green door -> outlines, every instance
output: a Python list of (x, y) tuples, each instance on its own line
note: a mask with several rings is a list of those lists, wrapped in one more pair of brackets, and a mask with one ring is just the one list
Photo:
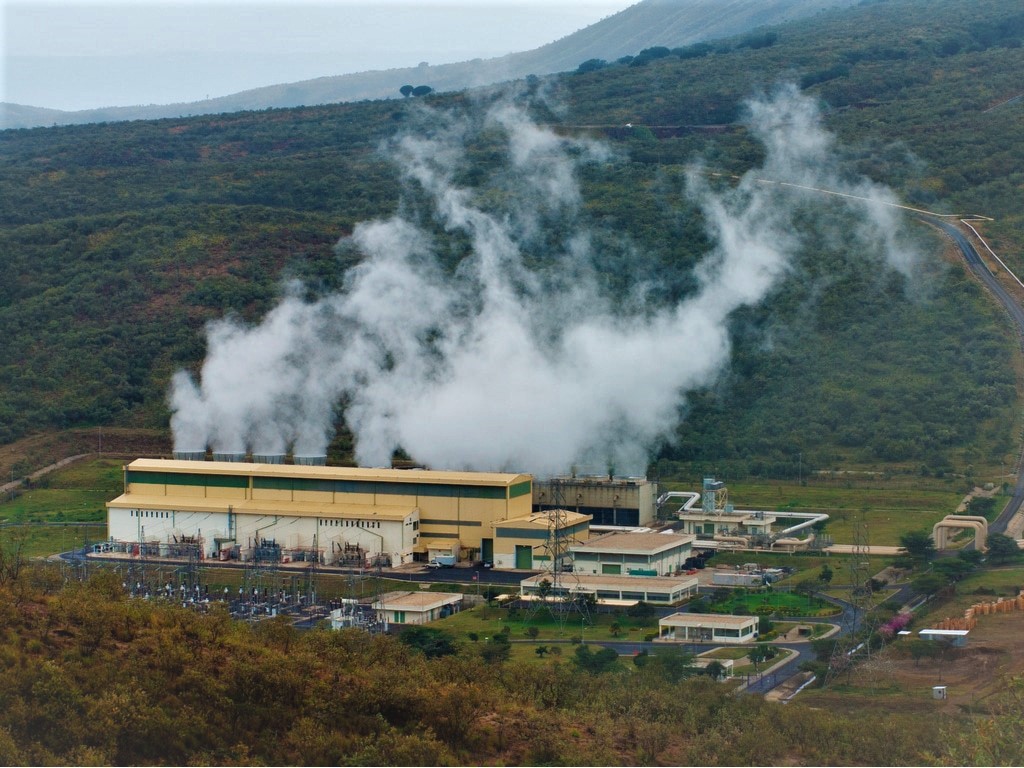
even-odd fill
[(532, 546), (516, 545), (515, 550), (515, 560), (517, 569), (529, 570), (533, 568)]
[(602, 564), (602, 574), (611, 575), (621, 575), (621, 564)]
[(493, 563), (493, 539), (489, 538), (483, 538), (481, 541), (481, 561)]
[(715, 527), (714, 523), (706, 523), (703, 527), (703, 535), (708, 536), (713, 536), (715, 532)]

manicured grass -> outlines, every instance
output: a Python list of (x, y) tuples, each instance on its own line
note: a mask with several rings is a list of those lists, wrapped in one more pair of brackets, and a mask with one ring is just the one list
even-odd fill
[(770, 614), (776, 612), (791, 615), (832, 615), (840, 611), (830, 603), (814, 598), (789, 592), (769, 591), (740, 593), (731, 595), (727, 600), (712, 604), (710, 611), (734, 614), (738, 609), (747, 614)]
[(700, 654), (701, 658), (709, 658), (723, 660), (738, 660), (744, 658), (749, 654), (750, 649), (747, 645), (740, 647), (726, 647), (718, 648), (712, 651)]
[[(506, 608), (479, 606), (440, 620), (432, 625), (465, 638), (470, 633), (476, 633), (480, 639), (502, 632), (505, 627), (509, 627), (511, 639), (525, 640), (531, 638), (528, 631), (531, 626), (537, 629), (536, 641), (542, 644), (547, 640), (569, 640), (582, 636), (587, 641), (608, 640), (643, 640), (646, 634), (657, 634), (657, 620), (652, 618), (646, 624), (637, 619), (609, 614), (591, 614), (589, 623), (578, 613), (570, 612), (563, 623), (557, 620), (542, 608), (534, 612), (519, 609), (510, 616)], [(613, 634), (611, 627), (617, 623), (620, 628), (618, 635)]]

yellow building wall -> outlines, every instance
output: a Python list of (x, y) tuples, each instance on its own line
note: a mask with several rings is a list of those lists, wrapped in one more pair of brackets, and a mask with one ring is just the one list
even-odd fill
[(342, 504), (365, 505), (374, 505), (376, 500), (373, 493), (342, 493), (340, 492), (335, 494), (334, 503)]
[(228, 499), (235, 500), (246, 500), (248, 489), (242, 488), (226, 488), (206, 486), (206, 498)]
[[(205, 486), (175, 486), (172, 495), (176, 496), (196, 498), (205, 498), (207, 494), (207, 490)], [(149, 487), (156, 487), (167, 488), (167, 486), (146, 486)]]
[(383, 493), (374, 495), (374, 504), (384, 506), (411, 506), (416, 503), (414, 494), (386, 494)]
[(128, 483), (126, 487), (126, 493), (153, 496), (163, 496), (167, 495), (167, 486), (163, 484), (135, 483)]
[(252, 500), (282, 501), (288, 501), (292, 500), (292, 491), (283, 489), (275, 489), (253, 488), (252, 493)]
[(312, 491), (296, 490), (292, 492), (292, 499), (297, 502), (328, 504), (334, 503), (334, 493), (330, 491)]
[(418, 505), (421, 511), (421, 516), (426, 518), (441, 519), (457, 519), (459, 510), (459, 499), (452, 497), (428, 496), (422, 495), (418, 497)]

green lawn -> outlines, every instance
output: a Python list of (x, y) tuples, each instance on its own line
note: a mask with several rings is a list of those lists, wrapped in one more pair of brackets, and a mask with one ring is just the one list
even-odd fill
[[(521, 609), (513, 613), (511, 619), (506, 608), (479, 606), (440, 620), (432, 625), (451, 632), (460, 637), (468, 637), (469, 633), (476, 633), (481, 640), (509, 628), (511, 640), (531, 640), (528, 630), (531, 626), (537, 629), (536, 641), (542, 644), (551, 640), (570, 640), (581, 636), (587, 641), (623, 639), (628, 640), (643, 640), (645, 635), (657, 633), (657, 620), (652, 618), (646, 623), (624, 616), (609, 614), (591, 614), (590, 623), (574, 611), (567, 614), (564, 622), (559, 622), (543, 609), (533, 612)], [(612, 625), (617, 623), (621, 627), (617, 636), (612, 632)]]
[(822, 616), (837, 614), (840, 610), (828, 602), (795, 593), (772, 590), (771, 591), (738, 593), (731, 596), (726, 600), (711, 604), (710, 611), (733, 614), (739, 610), (746, 615), (778, 613), (797, 616)]

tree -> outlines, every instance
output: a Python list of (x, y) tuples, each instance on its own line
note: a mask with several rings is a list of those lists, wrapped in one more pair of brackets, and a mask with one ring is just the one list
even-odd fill
[(925, 531), (911, 531), (901, 535), (899, 539), (900, 544), (906, 551), (908, 555), (916, 561), (920, 561), (925, 562), (934, 559), (937, 553), (933, 542), (929, 533)]
[(540, 581), (537, 585), (537, 596), (542, 601), (546, 601), (551, 594), (553, 586), (551, 581), (545, 578)]
[(499, 633), (490, 638), (488, 641), (481, 646), (481, 657), (488, 663), (497, 663), (507, 660), (511, 654), (511, 645), (507, 635), (503, 633)]
[(715, 680), (720, 680), (726, 676), (727, 671), (724, 665), (720, 662), (716, 660), (712, 660), (704, 669), (705, 674)]
[(428, 658), (436, 658), (455, 654), (457, 650), (454, 640), (450, 634), (443, 630), (433, 628), (417, 626), (412, 626), (403, 630), (399, 637), (402, 643), (421, 652)]
[(957, 554), (958, 558), (968, 563), (973, 566), (979, 565), (984, 558), (984, 554), (979, 550), (975, 548), (969, 549), (961, 549)]
[(550, 652), (550, 648), (545, 645), (541, 645), (536, 647), (534, 652), (538, 657), (543, 658), (546, 654)]
[(614, 637), (617, 637), (622, 633), (622, 627), (618, 622), (614, 622), (610, 625), (609, 630)]
[(833, 579), (834, 573), (828, 563), (824, 563), (818, 577), (819, 581), (827, 587)]
[(525, 630), (525, 634), (531, 639), (536, 639), (539, 634), (539, 629), (535, 625), (531, 625)]
[(613, 648), (601, 647), (597, 652), (592, 652), (590, 646), (583, 644), (576, 647), (573, 661), (579, 669), (595, 674), (599, 674), (609, 670), (618, 661), (618, 654)]
[(996, 563), (1002, 563), (1017, 559), (1020, 555), (1021, 551), (1015, 539), (1000, 533), (992, 533), (987, 538), (988, 556)]
[(946, 577), (938, 573), (925, 573), (914, 579), (911, 583), (912, 588), (919, 594), (924, 595), (930, 595), (935, 593), (942, 589), (949, 583)]
[(425, 85), (415, 86), (411, 92), (412, 97), (416, 97), (425, 96), (433, 92), (433, 88), (429, 86)]
[(583, 73), (596, 71), (602, 69), (607, 66), (607, 62), (605, 60), (598, 58), (593, 58), (585, 61), (580, 64), (577, 69), (577, 73)]
[(412, 95), (414, 88), (412, 85), (407, 84), (402, 86), (399, 90), (402, 95), (407, 98)]

